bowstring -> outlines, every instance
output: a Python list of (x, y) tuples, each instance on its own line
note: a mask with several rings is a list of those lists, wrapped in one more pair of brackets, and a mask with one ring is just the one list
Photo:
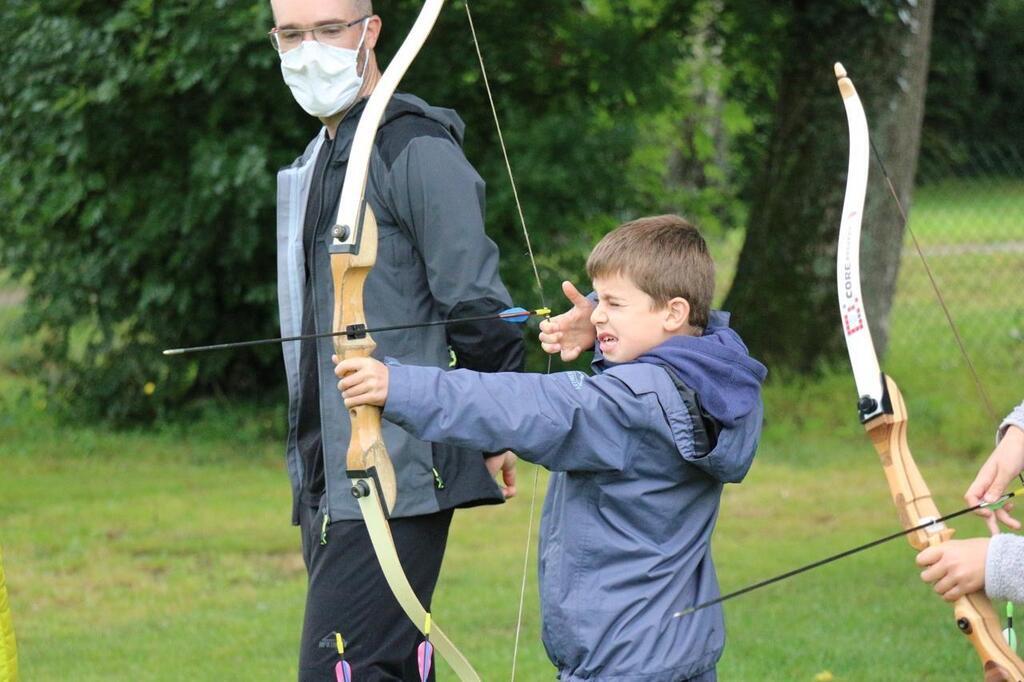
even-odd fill
[[(928, 280), (954, 338), (955, 342), (973, 380), (976, 390), (982, 401), (983, 406), (990, 420), (997, 425), (1001, 421), (994, 408), (992, 401), (968, 352), (962, 336), (925, 255), (922, 247), (911, 225), (906, 211), (873, 139), (868, 138), (874, 157), (882, 173), (890, 193), (894, 200), (904, 226), (910, 236), (915, 250), (922, 264)], [(1024, 472), (1018, 472), (1018, 479), (1024, 484)]]
[[(469, 26), (483, 81), (510, 185), (541, 304), (545, 308), (549, 307), (546, 302), (543, 286), (518, 191), (498, 114), (471, 11), (469, 0), (463, 0)], [(524, 610), (530, 552), (532, 544), (532, 530), (534, 526), (540, 467), (535, 467), (530, 502), (530, 508), (515, 629), (510, 678), (511, 682), (515, 680)], [(552, 357), (548, 355), (546, 372), (550, 374), (552, 366)]]

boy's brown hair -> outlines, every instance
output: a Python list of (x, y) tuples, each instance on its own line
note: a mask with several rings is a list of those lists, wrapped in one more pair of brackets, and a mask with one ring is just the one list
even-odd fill
[(691, 309), (689, 324), (702, 330), (707, 326), (714, 292), (715, 278), (714, 263), (706, 243), (698, 230), (682, 217), (675, 215), (662, 215), (642, 218), (623, 224), (605, 236), (592, 251), (587, 262), (587, 273), (591, 279), (612, 275), (623, 275), (629, 277), (637, 287), (652, 298), (657, 307), (666, 305), (671, 298), (682, 297), (688, 301)]

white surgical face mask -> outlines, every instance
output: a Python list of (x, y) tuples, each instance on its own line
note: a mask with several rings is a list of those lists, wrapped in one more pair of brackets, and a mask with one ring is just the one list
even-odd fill
[(357, 61), (365, 36), (368, 20), (364, 24), (358, 47), (354, 50), (326, 45), (314, 40), (303, 41), (299, 47), (280, 54), (282, 76), (298, 104), (310, 115), (323, 119), (351, 106), (363, 84), (363, 76), (358, 74)]

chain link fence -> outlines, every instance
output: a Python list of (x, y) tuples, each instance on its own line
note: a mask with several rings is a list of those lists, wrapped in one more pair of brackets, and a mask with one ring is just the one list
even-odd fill
[[(967, 157), (945, 167), (931, 162), (919, 176), (904, 247), (900, 274), (892, 314), (892, 332), (886, 364), (908, 377), (939, 373), (948, 378), (948, 400), (963, 401), (965, 409), (976, 409), (981, 391), (989, 395), (997, 418), (1024, 396), (1024, 285), (1024, 156), (1017, 148), (974, 148)], [(926, 269), (930, 268), (970, 359), (976, 368), (982, 389), (977, 388), (929, 280)], [(923, 263), (913, 243), (911, 232), (917, 239), (925, 258)]]

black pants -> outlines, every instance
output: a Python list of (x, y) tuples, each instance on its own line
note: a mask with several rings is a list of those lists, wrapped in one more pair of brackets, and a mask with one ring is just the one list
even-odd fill
[[(303, 506), (299, 513), (303, 552), (309, 579), (301, 643), (298, 678), (300, 682), (335, 682), (334, 668), (338, 658), (334, 633), (340, 633), (345, 641), (346, 659), (352, 666), (354, 678), (362, 682), (405, 681), (418, 682), (419, 677), (416, 655), (422, 636), (401, 608), (387, 584), (362, 521), (340, 521), (329, 524), (326, 544), (321, 544), (322, 515), (314, 508)], [(401, 563), (419, 599), (428, 610), (442, 563), (452, 512), (448, 510), (430, 515), (390, 520), (391, 529)]]

